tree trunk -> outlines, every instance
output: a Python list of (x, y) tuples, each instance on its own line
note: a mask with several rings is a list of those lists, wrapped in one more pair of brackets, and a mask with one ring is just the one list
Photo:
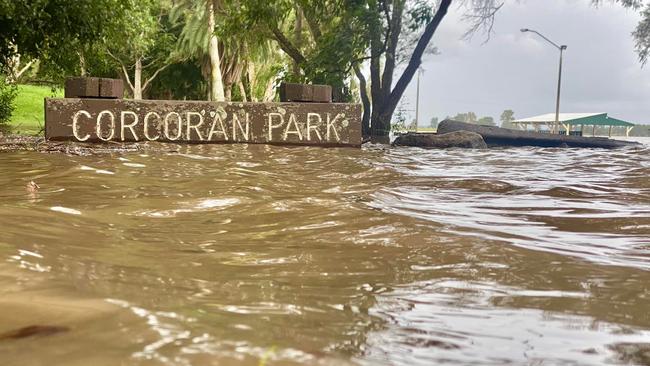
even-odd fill
[(133, 100), (142, 100), (142, 60), (138, 57), (135, 61), (135, 68), (133, 84)]
[(384, 68), (382, 76), (381, 98), (384, 100), (390, 96), (393, 85), (393, 78), (396, 65), (396, 56), (402, 24), (402, 17), (404, 6), (404, 0), (394, 0), (390, 22), (390, 35), (389, 33), (386, 46)]
[[(382, 28), (380, 19), (371, 20), (371, 35), (370, 46), (371, 57), (370, 61), (371, 91), (371, 101), (372, 105), (371, 112), (371, 135), (376, 136), (381, 136), (388, 135), (390, 129), (390, 125), (386, 126), (381, 126), (379, 119), (379, 114), (382, 100), (381, 95), (382, 82), (381, 77), (381, 69), (380, 56), (383, 46), (381, 39)], [(380, 12), (376, 2), (370, 2), (371, 10), (379, 16)]]
[(238, 86), (242, 99), (243, 102), (248, 102), (248, 98), (246, 92), (245, 85), (244, 87), (244, 83), (241, 79), (240, 81), (239, 79)]
[(225, 101), (229, 101), (228, 102), (232, 101), (232, 84), (226, 84), (224, 88), (224, 93)]
[(255, 66), (255, 63), (251, 61), (247, 61), (247, 71), (248, 79), (249, 93), (249, 97), (250, 101), (255, 102), (259, 101), (255, 94), (255, 88), (257, 84), (257, 78)]
[(298, 48), (291, 43), (278, 27), (271, 27), (271, 31), (282, 51), (291, 57), (295, 63), (302, 66), (305, 62), (305, 55), (304, 57)]
[(214, 101), (225, 101), (224, 88), (221, 71), (220, 62), (220, 58), (218, 46), (218, 40), (214, 32), (216, 24), (215, 15), (214, 2), (211, 0), (208, 1), (208, 31), (210, 35), (209, 44), (209, 53), (211, 70), (210, 71), (210, 87), (211, 85), (210, 99)]
[(354, 68), (355, 73), (359, 81), (359, 85), (360, 95), (363, 107), (362, 124), (362, 136), (365, 138), (370, 136), (371, 130), (370, 125), (371, 107), (371, 103), (367, 91), (367, 83), (364, 75), (360, 70), (358, 65), (355, 65)]
[(442, 0), (438, 9), (435, 15), (427, 25), (415, 48), (406, 68), (397, 82), (390, 95), (382, 104), (383, 106), (380, 119), (384, 121), (390, 121), (399, 101), (402, 97), (405, 90), (420, 66), (422, 57), (427, 47), (440, 24), (446, 15), (452, 0)]
[(35, 60), (31, 60), (19, 70), (17, 71), (12, 71), (8, 76), (7, 81), (11, 83), (17, 83), (25, 72), (29, 70), (32, 65), (34, 64)]
[(85, 77), (87, 76), (86, 62), (84, 56), (82, 51), (78, 52), (79, 57), (80, 75), (80, 76)]
[(262, 102), (272, 102), (275, 98), (275, 90), (274, 85), (275, 81), (272, 77), (267, 83), (264, 94)]
[[(395, 70), (388, 70), (388, 67), (393, 67), (389, 54), (396, 43), (391, 39), (388, 40), (386, 68), (382, 79), (379, 78), (380, 68), (378, 57), (371, 58), (371, 78), (372, 102), (371, 135), (385, 137), (389, 136), (392, 117), (397, 106), (402, 97), (405, 90), (420, 66), (422, 57), (427, 47), (441, 22), (446, 15), (451, 4), (452, 0), (441, 0), (439, 7), (433, 18), (427, 25), (415, 48), (407, 66), (391, 92), (392, 84), (392, 72)], [(373, 38), (371, 40), (371, 49), (379, 49), (379, 39), (374, 34), (378, 32), (373, 32)], [(401, 14), (401, 10), (399, 7), (393, 10)], [(393, 21), (390, 26), (399, 24), (399, 22)], [(395, 31), (391, 29), (391, 38)]]
[[(302, 43), (302, 37), (303, 19), (302, 12), (299, 6), (295, 4), (295, 13), (296, 21), (294, 31), (294, 40), (296, 48), (300, 50)], [(299, 80), (300, 76), (300, 66), (294, 59), (293, 66), (293, 70), (292, 72), (296, 80)]]

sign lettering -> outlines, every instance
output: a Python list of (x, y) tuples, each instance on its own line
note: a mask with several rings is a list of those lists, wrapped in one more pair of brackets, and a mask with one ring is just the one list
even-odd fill
[(355, 104), (309, 103), (228, 103), (173, 101), (137, 101), (117, 99), (46, 99), (46, 138), (54, 140), (67, 140), (83, 142), (115, 141), (120, 142), (150, 141), (204, 143), (220, 143), (229, 142), (295, 144), (341, 146), (359, 146), (361, 142), (361, 107)]

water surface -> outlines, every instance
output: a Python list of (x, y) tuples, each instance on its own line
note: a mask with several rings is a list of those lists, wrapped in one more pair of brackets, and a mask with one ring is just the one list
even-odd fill
[[(363, 149), (284, 148), (259, 145), (218, 145), (214, 146), (179, 146), (176, 152), (128, 153), (85, 157), (18, 152), (0, 153), (0, 334), (31, 325), (57, 326), (66, 331), (15, 339), (0, 337), (0, 360), (3, 365), (147, 365), (484, 364), (650, 364), (650, 148), (611, 151), (568, 149), (427, 150), (368, 147)], [(34, 180), (39, 189), (27, 187)]]

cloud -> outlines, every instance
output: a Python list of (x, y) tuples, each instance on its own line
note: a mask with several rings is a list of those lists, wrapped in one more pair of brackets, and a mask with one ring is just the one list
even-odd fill
[[(461, 39), (468, 26), (461, 21), (463, 8), (454, 8), (443, 22), (433, 40), (440, 51), (439, 55), (428, 56), (422, 64), (425, 71), (421, 81), (420, 121), (428, 121), (433, 115), (441, 118), (461, 112), (473, 111), (480, 116), (486, 115), (498, 118), (504, 109), (513, 109), (518, 117), (554, 112), (559, 51), (530, 33), (522, 34), (519, 30), (524, 27), (538, 30), (556, 42), (568, 45), (564, 66), (561, 108), (563, 112), (582, 112), (605, 111), (616, 117), (642, 123), (650, 123), (650, 68), (642, 69), (635, 54), (631, 33), (640, 19), (638, 14), (614, 4), (604, 4), (597, 8), (590, 6), (590, 0), (529, 0), (507, 2), (497, 16), (494, 33), (487, 44), (483, 35), (476, 35), (469, 41)], [(406, 94), (411, 109), (415, 107), (415, 79)]]

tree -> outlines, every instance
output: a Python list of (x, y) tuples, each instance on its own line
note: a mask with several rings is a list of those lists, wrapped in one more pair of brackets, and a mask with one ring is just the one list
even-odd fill
[[(359, 80), (360, 97), (364, 106), (363, 133), (384, 137), (388, 136), (392, 116), (405, 90), (420, 65), (423, 55), (431, 50), (430, 41), (454, 0), (439, 0), (434, 4), (426, 0), (240, 0), (228, 2), (228, 22), (240, 32), (243, 28), (250, 32), (264, 34), (273, 39), (300, 69), (301, 73), (286, 71), (284, 80), (329, 84), (333, 86), (334, 95), (337, 100), (349, 99), (349, 78), (353, 71)], [(456, 0), (456, 2), (469, 5), (472, 24), (470, 28), (476, 30), (483, 24), (489, 24), (499, 6), (495, 6), (496, 0)], [(369, 82), (362, 71), (365, 60), (370, 62), (370, 78)], [(396, 76), (397, 70), (401, 70), (401, 74)], [(400, 62), (404, 62), (404, 67), (400, 67)]]
[[(430, 41), (446, 14), (452, 2), (451, 0), (441, 0), (437, 10), (433, 15), (432, 8), (429, 4), (422, 2), (408, 3), (414, 7), (407, 9), (406, 0), (384, 1), (378, 1), (369, 1), (369, 7), (372, 13), (368, 26), (370, 41), (370, 67), (371, 89), (371, 135), (383, 137), (388, 136), (390, 121), (399, 101), (415, 73), (420, 65), (422, 56)], [(405, 11), (410, 16), (416, 30), (424, 25), (424, 30), (413, 51), (407, 66), (393, 86), (393, 81), (396, 67), (398, 43), (403, 30)], [(382, 72), (381, 57), (384, 59)]]
[(452, 120), (464, 122), (469, 123), (477, 123), (478, 121), (476, 114), (473, 112), (468, 112), (466, 113), (459, 113), (455, 116), (451, 118)]
[(494, 118), (490, 116), (484, 116), (477, 120), (479, 121), (475, 122), (480, 125), (487, 126), (496, 126), (495, 121), (494, 123)]
[(509, 128), (509, 129), (513, 128), (512, 121), (516, 120), (515, 119), (514, 115), (514, 111), (513, 111), (509, 109), (503, 111), (500, 117), (501, 125), (502, 128)]
[[(452, 0), (440, 0), (436, 8), (427, 1), (421, 0), (367, 0), (371, 16), (366, 18), (370, 42), (369, 53), (366, 57), (370, 59), (371, 97), (371, 134), (385, 138), (388, 134), (391, 118), (400, 99), (419, 67), (433, 37), (452, 4)], [(469, 13), (466, 19), (471, 20), (469, 34), (485, 27), (489, 30), (496, 12), (501, 6), (493, 0), (471, 0)], [(401, 74), (394, 83), (399, 50), (407, 55), (408, 61)], [(415, 41), (412, 48), (398, 46), (407, 38)], [(366, 108), (363, 113), (369, 113)]]
[(220, 10), (218, 0), (180, 0), (173, 9), (171, 16), (172, 20), (179, 23), (182, 23), (183, 27), (179, 41), (179, 51), (189, 56), (203, 57), (207, 55), (208, 59), (210, 93), (209, 91), (207, 99), (217, 101), (225, 101), (225, 97), (219, 45), (219, 40), (216, 34), (216, 12)]
[(193, 60), (185, 60), (171, 64), (159, 73), (159, 75), (151, 82), (146, 94), (148, 98), (166, 100), (204, 100), (207, 94), (208, 86), (205, 77), (202, 73), (201, 67)]
[(361, 56), (367, 44), (365, 27), (361, 20), (367, 15), (365, 0), (357, 1), (322, 0), (241, 0), (229, 3), (225, 28), (231, 33), (242, 34), (242, 28), (251, 33), (263, 35), (273, 40), (292, 61), (292, 70), (285, 70), (284, 79), (289, 81), (328, 84), (333, 87), (335, 100), (349, 100), (349, 84), (348, 80), (352, 70), (352, 61)]
[(0, 73), (0, 133), (4, 132), (3, 131), (3, 125), (9, 121), (13, 112), (15, 108), (14, 102), (17, 95), (17, 89), (16, 85), (10, 84), (5, 82), (5, 77)]
[(408, 101), (403, 100), (397, 108), (391, 126), (391, 131), (398, 133), (402, 133), (407, 132), (409, 128), (406, 123), (407, 117), (407, 113)]
[(453, 121), (467, 122), (468, 118), (467, 113), (459, 113), (454, 116), (449, 118), (450, 119), (455, 120)]
[(48, 55), (53, 61), (65, 64), (70, 61), (69, 56), (60, 51), (70, 44), (76, 44), (89, 45), (102, 40), (114, 19), (124, 17), (131, 9), (131, 0), (77, 1), (45, 0), (16, 1), (12, 0), (0, 0), (0, 58), (0, 66), (6, 67), (18, 55), (27, 62)]
[(171, 26), (168, 20), (169, 5), (165, 1), (151, 0), (132, 0), (131, 10), (126, 16), (115, 21), (103, 43), (103, 48), (118, 66), (129, 90), (134, 99), (143, 99), (143, 94), (160, 72), (170, 65), (173, 61), (174, 57), (172, 53), (176, 38), (169, 30)]
[(430, 127), (434, 129), (438, 127), (439, 121), (438, 117), (432, 117), (430, 121)]

